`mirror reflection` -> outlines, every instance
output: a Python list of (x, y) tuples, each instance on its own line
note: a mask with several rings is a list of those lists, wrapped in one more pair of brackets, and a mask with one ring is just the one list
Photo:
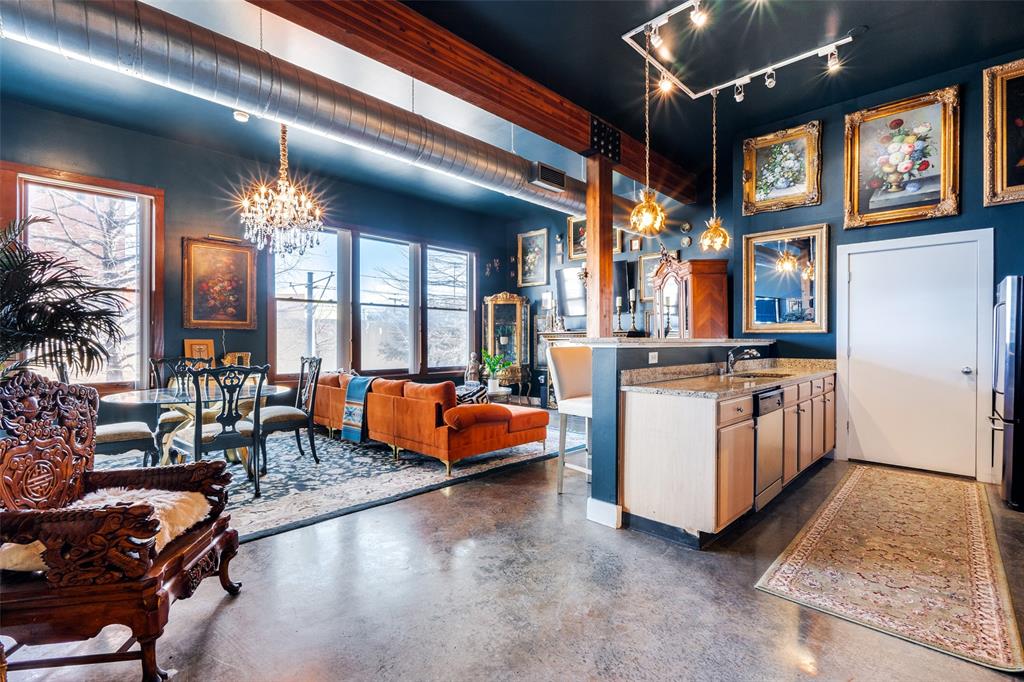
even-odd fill
[(521, 361), (517, 356), (516, 340), (517, 326), (517, 306), (513, 304), (495, 304), (493, 308), (494, 314), (494, 335), (495, 353), (502, 355), (513, 364), (517, 364)]
[(744, 275), (745, 279), (744, 332), (773, 331), (825, 331), (825, 314), (823, 309), (827, 301), (827, 274), (824, 269), (824, 246), (826, 225), (745, 236), (744, 241)]

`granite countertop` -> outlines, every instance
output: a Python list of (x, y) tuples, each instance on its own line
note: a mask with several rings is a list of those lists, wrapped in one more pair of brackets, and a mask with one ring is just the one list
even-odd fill
[(739, 362), (733, 376), (713, 373), (622, 386), (621, 390), (625, 392), (638, 392), (712, 399), (717, 400), (746, 396), (765, 389), (788, 386), (829, 376), (835, 372), (835, 360), (777, 359)]
[(572, 339), (573, 343), (597, 347), (623, 347), (627, 348), (646, 347), (678, 347), (751, 346), (765, 346), (775, 343), (775, 339), (692, 339), (637, 337), (615, 337), (609, 338), (587, 337)]

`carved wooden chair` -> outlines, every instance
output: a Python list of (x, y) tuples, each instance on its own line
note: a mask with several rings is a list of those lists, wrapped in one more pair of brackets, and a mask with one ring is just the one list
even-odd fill
[(307, 432), (308, 440), (312, 455), (316, 463), (320, 463), (316, 450), (314, 432), (314, 408), (322, 359), (318, 357), (301, 357), (299, 379), (294, 406), (272, 406), (263, 408), (257, 419), (260, 423), (260, 451), (262, 455), (261, 474), (267, 474), (267, 459), (266, 438), (272, 433), (284, 431), (293, 431), (300, 455), (304, 456), (301, 433), (304, 428)]
[[(94, 388), (55, 382), (25, 371), (0, 385), (0, 544), (0, 553), (17, 550), (39, 564), (37, 571), (22, 565), (0, 572), (0, 634), (16, 641), (7, 653), (0, 643), (0, 676), (15, 670), (140, 659), (145, 682), (155, 682), (168, 676), (157, 664), (156, 643), (168, 621), (169, 605), (175, 600), (190, 597), (204, 578), (217, 574), (224, 590), (237, 595), (241, 584), (230, 581), (228, 565), (238, 550), (238, 533), (229, 527), (230, 516), (223, 515), (230, 475), (221, 461), (148, 469), (92, 471), (98, 396)], [(129, 627), (133, 637), (116, 652), (38, 660), (6, 660), (23, 646), (87, 640), (112, 623)], [(157, 498), (189, 500), (198, 519), (175, 537), (162, 527)], [(121, 502), (91, 507), (91, 498), (109, 498), (122, 495)]]

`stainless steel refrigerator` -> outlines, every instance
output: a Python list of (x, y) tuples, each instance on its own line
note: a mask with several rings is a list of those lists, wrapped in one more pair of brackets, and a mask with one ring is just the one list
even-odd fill
[(1013, 509), (1024, 511), (1024, 276), (1008, 276), (999, 284), (995, 308), (994, 335), (993, 413), (991, 417), (995, 450), (1002, 450), (1003, 460), (1002, 499)]

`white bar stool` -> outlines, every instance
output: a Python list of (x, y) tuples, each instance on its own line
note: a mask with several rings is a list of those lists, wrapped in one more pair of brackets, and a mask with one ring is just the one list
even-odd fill
[[(592, 447), (591, 435), (592, 431), (592, 360), (590, 347), (578, 346), (557, 346), (547, 348), (548, 367), (551, 373), (560, 420), (559, 431), (559, 447), (557, 485), (557, 493), (562, 494), (564, 471), (565, 467), (586, 474), (589, 480), (591, 475)], [(565, 462), (565, 447), (568, 416), (584, 417), (586, 421), (587, 457), (587, 467)]]

